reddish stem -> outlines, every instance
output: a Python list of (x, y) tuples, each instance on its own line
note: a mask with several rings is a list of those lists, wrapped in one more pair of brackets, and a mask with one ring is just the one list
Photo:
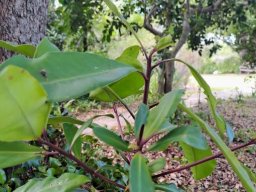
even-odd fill
[[(217, 153), (213, 155), (200, 160), (186, 165), (179, 168), (168, 170), (159, 174), (151, 176), (154, 178), (157, 178), (163, 176), (176, 172), (179, 172), (183, 170), (188, 169), (195, 166), (211, 160), (221, 157), (224, 154), (220, 152)], [(231, 148), (231, 151), (235, 151), (242, 148), (246, 147), (250, 145), (256, 144), (256, 139), (254, 139), (252, 140), (247, 143)]]
[(62, 149), (47, 141), (40, 138), (37, 141), (42, 145), (46, 145), (50, 147), (52, 150), (56, 151), (60, 154), (72, 160), (78, 164), (85, 172), (89, 173), (94, 176), (99, 178), (106, 182), (110, 183), (120, 188), (125, 189), (125, 186), (119, 184), (115, 182), (95, 171), (89, 167), (84, 163), (80, 160), (76, 158), (76, 157), (69, 153), (68, 153)]

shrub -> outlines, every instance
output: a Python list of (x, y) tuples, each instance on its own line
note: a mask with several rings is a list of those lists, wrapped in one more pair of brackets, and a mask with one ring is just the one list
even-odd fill
[[(45, 176), (40, 179), (33, 179), (14, 191), (76, 191), (81, 185), (83, 189), (93, 188), (106, 191), (115, 191), (148, 192), (157, 190), (164, 191), (182, 191), (172, 184), (158, 182), (157, 178), (178, 171), (190, 168), (195, 179), (201, 179), (210, 175), (215, 168), (216, 164), (215, 158), (222, 155), (226, 158), (247, 191), (256, 191), (252, 182), (253, 176), (252, 172), (241, 164), (232, 151), (256, 143), (255, 138), (246, 144), (230, 149), (226, 143), (231, 143), (234, 136), (232, 129), (218, 113), (216, 109), (217, 102), (212, 93), (210, 88), (198, 72), (190, 65), (178, 59), (169, 59), (185, 64), (206, 94), (212, 116), (215, 121), (218, 133), (180, 101), (185, 91), (181, 90), (175, 90), (164, 95), (157, 104), (149, 106), (148, 101), (151, 75), (153, 70), (165, 61), (152, 63), (152, 58), (155, 53), (171, 45), (169, 37), (162, 37), (149, 54), (142, 45), (129, 47), (115, 61), (91, 53), (61, 52), (45, 38), (37, 47), (29, 45), (14, 46), (5, 42), (1, 42), (1, 46), (32, 58), (21, 56), (15, 56), (5, 61), (0, 67), (0, 114), (1, 118), (0, 131), (0, 168), (12, 167), (36, 158), (42, 158), (47, 162), (46, 166), (54, 169), (47, 170)], [(121, 102), (135, 121), (134, 125), (130, 123), (131, 131), (126, 135), (119, 122), (119, 115), (113, 104), (114, 113), (117, 119), (118, 131), (114, 132), (94, 122), (95, 117), (83, 121), (67, 116), (55, 116), (49, 115), (52, 109), (52, 103), (65, 101), (88, 94), (94, 99), (107, 102)], [(153, 160), (146, 155), (165, 150), (174, 143), (182, 147), (185, 158), (191, 163), (176, 170), (164, 170), (166, 162), (165, 157)], [(93, 157), (99, 155), (89, 151), (93, 147), (88, 140), (93, 138), (84, 138), (82, 133), (86, 129), (92, 129), (95, 136), (116, 151), (118, 156), (113, 161), (106, 158), (100, 162)], [(143, 86), (143, 101), (139, 105), (136, 115), (122, 99), (139, 92)], [(175, 124), (174, 116), (177, 109), (187, 114), (194, 122), (190, 124)], [(222, 153), (214, 155), (205, 138), (206, 133), (218, 147)], [(146, 57), (147, 62), (145, 71), (137, 58), (141, 48)], [(51, 131), (57, 128), (62, 130), (60, 138), (65, 138), (65, 142), (51, 137)], [(117, 9), (110, 1), (105, 1), (119, 17)], [(163, 135), (158, 139), (151, 141), (157, 135)], [(124, 21), (128, 28), (136, 35), (129, 25)], [(58, 173), (53, 171), (63, 166)], [(123, 163), (119, 163), (119, 158), (123, 158)], [(93, 160), (88, 161), (88, 154)], [(112, 114), (105, 115), (113, 118)]]

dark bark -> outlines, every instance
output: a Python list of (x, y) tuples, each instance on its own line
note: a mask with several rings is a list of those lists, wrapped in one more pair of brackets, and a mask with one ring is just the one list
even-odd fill
[[(17, 44), (29, 43), (30, 44), (37, 44), (44, 36), (46, 31), (47, 17), (48, 4), (48, 0), (0, 0), (0, 39), (2, 40), (11, 42)], [(8, 57), (12, 54), (0, 48), (0, 61)]]

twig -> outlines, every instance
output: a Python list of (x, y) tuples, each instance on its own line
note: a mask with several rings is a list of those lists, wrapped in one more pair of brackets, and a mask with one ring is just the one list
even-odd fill
[(119, 131), (122, 139), (124, 139), (124, 135), (120, 120), (119, 115), (117, 111), (117, 108), (115, 102), (113, 105), (113, 111), (114, 111), (118, 126)]
[(43, 152), (43, 155), (46, 156), (51, 156), (58, 155), (60, 153), (53, 151), (54, 152), (50, 152), (46, 151), (47, 152)]
[(108, 183), (110, 183), (120, 188), (125, 189), (125, 186), (119, 184), (115, 182), (95, 171), (89, 167), (84, 163), (80, 160), (76, 158), (76, 157), (69, 153), (68, 153), (62, 149), (57, 146), (56, 146), (53, 144), (40, 138), (37, 141), (42, 145), (46, 145), (50, 147), (52, 150), (56, 151), (60, 154), (72, 160), (77, 163), (80, 167), (82, 167), (85, 172), (89, 173), (94, 176), (99, 178)]
[[(179, 172), (183, 170), (188, 169), (195, 166), (211, 160), (221, 157), (224, 154), (220, 152), (217, 153), (213, 155), (200, 160), (186, 165), (179, 168), (168, 170), (159, 174), (151, 176), (154, 178), (157, 178), (163, 176), (176, 172)], [(251, 145), (256, 144), (256, 139), (253, 139), (247, 143), (231, 148), (231, 151), (235, 151), (248, 146)]]
[(106, 88), (102, 88), (108, 93), (106, 94), (112, 94), (112, 96), (114, 96), (117, 100), (121, 101), (120, 102), (126, 109), (132, 117), (134, 120), (135, 118), (135, 116), (131, 110), (128, 106), (122, 99), (123, 98), (121, 98), (116, 94), (114, 90), (113, 90), (109, 87), (104, 87)]

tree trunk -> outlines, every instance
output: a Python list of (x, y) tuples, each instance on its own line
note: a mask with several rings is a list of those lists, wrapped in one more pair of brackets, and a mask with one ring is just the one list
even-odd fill
[[(8, 41), (17, 44), (27, 43), (36, 45), (44, 36), (46, 31), (47, 20), (48, 0), (0, 0), (0, 40)], [(0, 48), (0, 62), (7, 58), (11, 56), (11, 53), (4, 50)]]
[[(166, 63), (162, 64), (160, 74), (158, 81), (158, 91), (161, 95), (162, 94), (166, 93), (172, 90), (174, 74), (175, 74), (175, 68), (174, 61), (169, 61), (171, 62), (164, 62)], [(162, 57), (163, 60), (173, 58), (175, 58), (176, 55), (172, 55), (174, 54), (168, 50), (166, 51), (165, 51)]]

